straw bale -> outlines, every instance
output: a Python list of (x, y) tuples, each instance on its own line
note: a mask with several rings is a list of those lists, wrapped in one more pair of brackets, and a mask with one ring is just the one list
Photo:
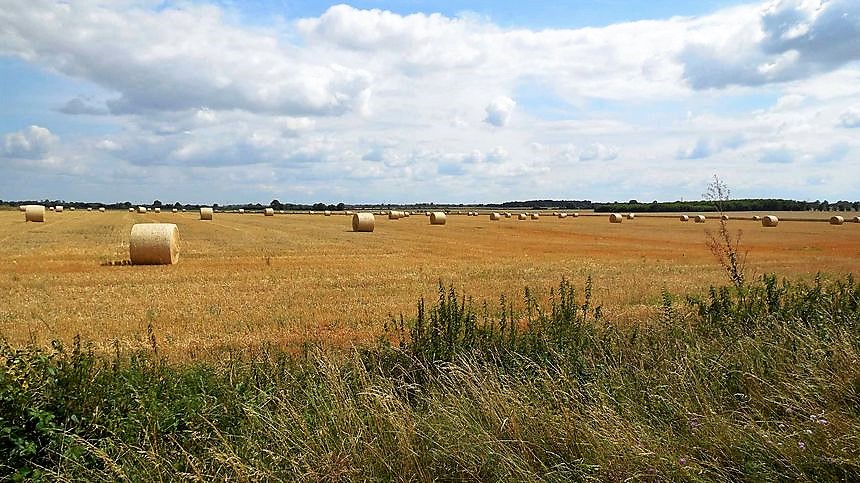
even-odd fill
[(352, 227), (354, 232), (374, 232), (375, 220), (373, 213), (357, 213), (353, 215), (352, 222)]
[(844, 217), (836, 215), (837, 216), (833, 216), (829, 219), (829, 223), (832, 225), (841, 225), (845, 222)]
[(706, 221), (706, 217), (703, 215), (695, 215), (694, 218), (695, 223), (705, 223)]
[(754, 215), (752, 218), (753, 221), (759, 221), (761, 220), (761, 216), (757, 215)]
[(64, 207), (61, 205), (57, 205), (54, 211), (58, 213), (63, 212)]
[(489, 219), (493, 221), (498, 221), (501, 219), (501, 215), (498, 213), (494, 212), (489, 215)]
[(178, 262), (180, 249), (179, 231), (175, 224), (167, 223), (143, 223), (133, 225), (130, 236), (129, 247), (130, 259), (133, 265), (153, 265), (174, 264)]
[(772, 215), (766, 215), (768, 216), (764, 216), (761, 220), (761, 223), (763, 227), (775, 227), (779, 224), (779, 220), (776, 216)]
[(430, 225), (445, 225), (447, 220), (447, 215), (443, 212), (432, 212), (430, 215)]
[(214, 212), (213, 208), (209, 207), (201, 207), (199, 210), (200, 220), (212, 220)]
[(101, 212), (106, 212), (106, 208), (104, 207), (99, 207), (98, 211)]
[(539, 220), (539, 215), (538, 213), (534, 213), (532, 214), (531, 215), (531, 219), (534, 220)]
[(140, 206), (137, 208), (137, 212), (140, 213), (146, 213), (146, 211), (147, 211), (145, 207)]
[(687, 215), (681, 215), (679, 219), (683, 222), (687, 222), (689, 220), (689, 216)]
[(528, 218), (527, 214), (523, 213), (520, 213), (518, 216), (518, 220), (524, 220), (528, 219)]
[(619, 214), (614, 213), (609, 216), (609, 219), (610, 223), (614, 223), (619, 224), (617, 223), (622, 223), (623, 219), (623, 216)]
[(44, 222), (45, 216), (45, 207), (41, 205), (26, 205), (24, 208), (25, 222)]
[(263, 213), (264, 215), (265, 216), (274, 216), (274, 209), (270, 207), (266, 208), (265, 207)]

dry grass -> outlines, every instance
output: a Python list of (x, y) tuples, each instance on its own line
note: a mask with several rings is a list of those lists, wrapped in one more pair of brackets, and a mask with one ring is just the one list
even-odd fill
[[(78, 334), (107, 350), (116, 342), (120, 348), (147, 346), (146, 326), (152, 323), (162, 352), (178, 359), (204, 357), (208, 347), (254, 347), (267, 342), (289, 348), (308, 340), (343, 346), (378, 335), (387, 314), (411, 313), (418, 296), (434, 296), (440, 278), (494, 305), (500, 293), (519, 301), (524, 286), (541, 289), (557, 285), (561, 275), (577, 281), (593, 276), (597, 302), (606, 304), (604, 313), (621, 322), (633, 323), (650, 314), (664, 287), (675, 294), (697, 291), (715, 283), (725, 284), (724, 275), (706, 247), (704, 230), (719, 223), (709, 219), (707, 224), (677, 223), (677, 215), (659, 219), (645, 215), (619, 225), (607, 224), (606, 215), (561, 219), (549, 218), (539, 223), (491, 222), (485, 217), (451, 216), (446, 227), (430, 227), (423, 216), (393, 221), (378, 216), (375, 233), (352, 233), (350, 216), (315, 217), (281, 214), (272, 219), (225, 214), (208, 223), (199, 223), (197, 213), (146, 213), (110, 212), (97, 218), (85, 212), (48, 214), (46, 224), (25, 223), (20, 212), (0, 212), (0, 334), (13, 342), (67, 340)], [(775, 213), (783, 222), (775, 229), (762, 228), (759, 222), (730, 220), (729, 229), (743, 229), (743, 246), (749, 249), (748, 268), (754, 273), (776, 272), (783, 276), (808, 276), (817, 272), (860, 273), (860, 224), (827, 225), (828, 214), (817, 214), (825, 223), (790, 222), (791, 214)], [(182, 237), (181, 262), (174, 266), (114, 266), (109, 263), (128, 259), (128, 234), (132, 224), (148, 221), (177, 223)]]

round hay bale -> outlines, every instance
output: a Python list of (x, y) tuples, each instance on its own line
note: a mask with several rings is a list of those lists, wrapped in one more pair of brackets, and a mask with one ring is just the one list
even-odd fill
[(269, 208), (265, 208), (263, 211), (264, 216), (274, 216), (274, 209), (270, 207)]
[(49, 207), (49, 210), (53, 212), (55, 211), (55, 207), (54, 206), (50, 206), (52, 207)]
[(178, 209), (177, 208), (173, 208), (171, 211), (173, 212), (171, 213), (177, 213), (178, 211)]
[(559, 219), (563, 219), (569, 216), (568, 215), (567, 213), (558, 213), (558, 215), (557, 215)]
[(619, 214), (614, 213), (609, 216), (609, 219), (610, 223), (614, 223), (621, 224), (623, 220), (623, 216)]
[(505, 218), (511, 218), (512, 216), (512, 214), (508, 212), (507, 212), (505, 213), (504, 214)]
[(579, 217), (581, 215), (577, 212), (576, 212), (571, 215), (571, 216), (575, 218), (575, 217)]
[(131, 207), (127, 209), (129, 210), (128, 211), (131, 213), (135, 212), (135, 209)]
[(92, 207), (88, 207), (87, 210), (88, 211), (90, 212), (93, 211)]
[(133, 225), (130, 236), (129, 247), (130, 259), (133, 265), (157, 265), (174, 264), (178, 262), (180, 247), (179, 232), (176, 224), (166, 223), (143, 223)]
[(389, 211), (388, 216), (390, 220), (397, 220), (401, 218), (401, 216), (399, 212), (397, 211)]
[(324, 216), (331, 216), (331, 211), (327, 210), (324, 211)]
[(56, 206), (54, 211), (58, 213), (59, 213), (63, 212), (64, 208), (62, 205), (57, 205), (59, 206)]
[(212, 220), (214, 212), (213, 208), (209, 207), (200, 207), (199, 212), (200, 220)]
[(241, 208), (237, 210), (239, 214), (244, 214), (245, 212), (246, 211), (242, 208)]
[(761, 220), (761, 216), (757, 215), (754, 215), (752, 218), (753, 221), (759, 221)]
[(558, 212), (554, 212), (553, 211), (552, 216), (558, 216), (559, 214)]
[(689, 216), (687, 215), (681, 215), (679, 219), (683, 222), (687, 222), (689, 220)]
[(627, 217), (628, 220), (632, 220), (636, 218), (634, 217), (637, 216), (633, 213), (628, 213), (626, 217)]
[(768, 215), (763, 217), (762, 216), (761, 223), (763, 227), (774, 227), (778, 226), (779, 220), (776, 216), (772, 215)]
[(836, 216), (832, 216), (829, 220), (830, 225), (841, 225), (844, 223), (844, 219), (842, 216), (834, 215)]
[(99, 207), (98, 211), (103, 213), (106, 212), (106, 208), (104, 207)]
[(860, 223), (860, 216), (854, 216), (851, 221), (854, 223)]
[[(69, 208), (70, 211), (74, 211), (77, 209), (73, 206)], [(60, 211), (62, 211), (61, 209)]]
[(528, 216), (524, 213), (520, 213), (518, 216), (518, 220), (524, 220), (528, 219)]
[(430, 225), (445, 225), (447, 220), (447, 215), (443, 212), (432, 212), (430, 215)]
[(427, 217), (431, 216), (431, 212), (427, 211), (426, 213), (425, 211), (425, 216)]
[(694, 219), (695, 223), (705, 223), (706, 221), (706, 217), (703, 215), (695, 215), (693, 219)]
[(29, 205), (19, 205), (19, 211), (24, 212), (26, 211), (26, 207)]
[(722, 215), (721, 216), (721, 220), (725, 221), (729, 220), (729, 216), (724, 214)]
[(531, 215), (531, 220), (539, 220), (539, 216), (540, 217), (538, 213), (534, 213), (532, 214)]
[(492, 221), (498, 221), (501, 219), (501, 215), (498, 213), (494, 212), (489, 215), (489, 219)]
[(154, 212), (157, 213), (161, 213), (161, 209), (160, 207), (156, 207), (155, 209), (154, 207)]
[(371, 213), (357, 213), (353, 215), (352, 222), (352, 227), (354, 232), (373, 232), (375, 225), (375, 216)]
[(25, 222), (44, 222), (45, 214), (45, 207), (41, 205), (26, 205), (24, 208)]
[(147, 211), (145, 207), (140, 206), (137, 208), (137, 212), (140, 213), (146, 213), (146, 211)]

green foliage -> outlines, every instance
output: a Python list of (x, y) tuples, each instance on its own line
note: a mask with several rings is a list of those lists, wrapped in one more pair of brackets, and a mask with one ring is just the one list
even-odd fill
[(701, 296), (678, 300), (664, 290), (653, 321), (632, 326), (616, 327), (592, 301), (590, 279), (580, 288), (564, 280), (544, 297), (526, 289), (521, 310), (502, 297), (495, 308), (477, 304), (440, 283), (438, 298), (431, 306), (419, 301), (415, 317), (393, 319), (381, 343), (351, 352), (331, 354), (312, 349), (299, 356), (264, 347), (254, 359), (238, 359), (227, 353), (218, 361), (173, 366), (158, 358), (155, 332), (150, 333), (152, 351), (108, 358), (94, 355), (77, 341), (70, 348), (0, 345), (0, 479), (160, 480), (164, 479), (233, 480), (419, 480), (442, 479), (495, 480), (771, 480), (858, 481), (860, 469), (860, 292), (853, 278), (791, 282), (768, 276), (740, 287), (715, 287)]

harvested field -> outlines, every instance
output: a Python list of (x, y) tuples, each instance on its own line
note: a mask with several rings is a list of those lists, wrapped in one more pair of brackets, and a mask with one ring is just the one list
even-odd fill
[[(377, 336), (388, 314), (412, 314), (418, 297), (435, 297), (439, 279), (495, 306), (501, 293), (518, 302), (526, 285), (542, 292), (555, 285), (562, 274), (577, 283), (592, 275), (597, 302), (604, 304), (606, 316), (620, 323), (635, 323), (651, 313), (663, 287), (674, 293), (687, 293), (727, 282), (704, 242), (706, 229), (717, 229), (719, 221), (709, 217), (707, 224), (679, 223), (677, 213), (660, 219), (643, 213), (633, 223), (607, 224), (606, 215), (543, 219), (541, 223), (491, 222), (485, 217), (450, 216), (445, 227), (430, 227), (423, 216), (391, 220), (378, 216), (374, 233), (352, 233), (351, 217), (291, 215), (268, 218), (225, 214), (201, 224), (197, 213), (134, 213), (114, 211), (95, 217), (83, 211), (46, 215), (46, 223), (26, 223), (18, 211), (0, 211), (0, 289), (5, 300), (0, 305), (0, 334), (13, 342), (70, 340), (77, 334), (109, 351), (116, 342), (121, 349), (147, 346), (147, 325), (152, 323), (162, 352), (178, 359), (204, 357), (207, 347), (253, 347), (266, 342), (289, 348), (308, 340), (333, 345), (347, 345)], [(782, 220), (777, 228), (764, 228), (746, 212), (746, 220), (729, 220), (730, 229), (743, 229), (743, 246), (748, 249), (750, 274), (775, 272), (783, 276), (811, 277), (815, 272), (860, 274), (860, 224), (828, 225), (829, 214), (802, 214), (793, 216), (820, 217), (823, 222), (791, 222), (792, 214), (775, 213)], [(177, 223), (183, 241), (180, 262), (173, 266), (127, 266), (128, 234), (133, 223), (156, 222)]]

